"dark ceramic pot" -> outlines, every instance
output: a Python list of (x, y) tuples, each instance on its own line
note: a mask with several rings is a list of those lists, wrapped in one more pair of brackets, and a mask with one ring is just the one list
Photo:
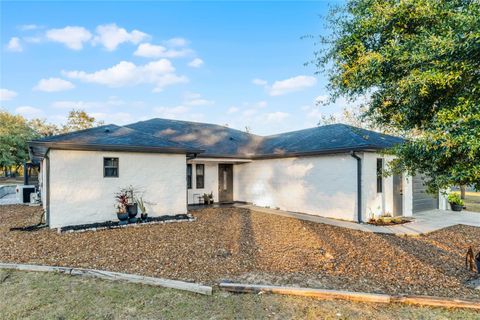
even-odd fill
[(462, 211), (463, 207), (463, 206), (458, 204), (450, 203), (452, 211)]
[(137, 204), (135, 203), (133, 204), (128, 204), (126, 207), (129, 218), (134, 218), (137, 214), (138, 213)]
[(121, 212), (117, 212), (117, 216), (118, 220), (123, 221), (124, 221), (128, 220), (129, 216), (128, 213)]

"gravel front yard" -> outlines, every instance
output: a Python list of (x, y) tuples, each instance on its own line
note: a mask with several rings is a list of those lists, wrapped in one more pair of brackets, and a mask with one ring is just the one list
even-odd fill
[(81, 233), (59, 234), (55, 231), (46, 229), (32, 232), (9, 231), (9, 227), (30, 225), (38, 222), (40, 211), (39, 207), (15, 206), (2, 206), (0, 210), (0, 262), (12, 262), (82, 267), (140, 274), (212, 284), (223, 280), (329, 288), (373, 292), (421, 294), (480, 299), (480, 292), (465, 287), (464, 282), (476, 276), (465, 270), (465, 251), (470, 246), (480, 250), (480, 228), (457, 226), (417, 238), (373, 234), (235, 208), (219, 208), (194, 211), (198, 221)]

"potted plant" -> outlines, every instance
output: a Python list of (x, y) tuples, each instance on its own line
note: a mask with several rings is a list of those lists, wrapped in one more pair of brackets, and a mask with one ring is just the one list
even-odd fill
[(464, 203), (459, 194), (457, 193), (450, 193), (448, 196), (448, 200), (450, 204), (452, 211), (462, 211)]
[(143, 221), (147, 220), (148, 216), (143, 198), (141, 197), (136, 200), (136, 201), (140, 210), (141, 214), (140, 216), (142, 221)]
[(209, 203), (212, 204), (214, 203), (214, 200), (213, 193), (212, 191), (209, 195)]
[(205, 193), (203, 194), (204, 204), (208, 205), (209, 204), (213, 204), (213, 192), (212, 192), (209, 194)]
[(134, 188), (131, 186), (123, 190), (126, 195), (127, 195), (128, 199), (128, 204), (126, 205), (126, 209), (130, 219), (131, 219), (135, 218), (138, 212), (138, 207), (136, 202), (135, 201), (135, 192)]
[(122, 222), (128, 220), (129, 216), (127, 209), (128, 201), (128, 197), (126, 193), (121, 191), (122, 192), (117, 193), (115, 197), (117, 201), (117, 206), (116, 204), (117, 210), (117, 218)]

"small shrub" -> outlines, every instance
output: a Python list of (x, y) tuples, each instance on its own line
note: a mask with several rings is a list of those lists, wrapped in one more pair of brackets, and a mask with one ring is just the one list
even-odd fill
[(448, 199), (449, 203), (459, 205), (464, 205), (464, 201), (463, 201), (458, 193), (451, 193), (448, 195)]

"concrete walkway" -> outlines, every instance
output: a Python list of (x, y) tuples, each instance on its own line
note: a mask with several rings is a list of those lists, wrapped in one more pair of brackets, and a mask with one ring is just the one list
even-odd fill
[(312, 215), (266, 208), (245, 204), (235, 204), (236, 207), (246, 208), (254, 211), (267, 213), (319, 223), (373, 233), (401, 235), (416, 236), (428, 233), (448, 227), (460, 224), (480, 227), (480, 213), (464, 211), (458, 212), (439, 210), (426, 211), (420, 213), (414, 214), (412, 222), (399, 225), (389, 226), (376, 226), (364, 223), (360, 224), (353, 222), (339, 220)]

